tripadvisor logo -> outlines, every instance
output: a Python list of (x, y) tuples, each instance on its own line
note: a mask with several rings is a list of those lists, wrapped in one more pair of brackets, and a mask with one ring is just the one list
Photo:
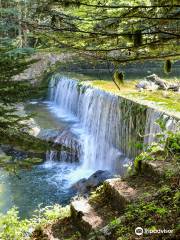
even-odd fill
[(143, 228), (139, 227), (138, 226), (135, 230), (135, 234), (139, 236), (141, 236), (143, 233)]
[(137, 227), (135, 230), (135, 234), (139, 236), (143, 235), (144, 234), (172, 234), (173, 232), (173, 230), (165, 229), (145, 229), (147, 228), (143, 229), (142, 227)]

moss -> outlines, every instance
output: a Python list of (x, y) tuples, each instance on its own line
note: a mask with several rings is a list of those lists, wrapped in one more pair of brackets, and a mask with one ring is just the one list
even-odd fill
[(137, 47), (141, 45), (142, 45), (143, 41), (142, 32), (141, 30), (136, 30), (134, 36), (134, 46)]
[(134, 163), (134, 168), (136, 174), (137, 172), (137, 174), (142, 172), (142, 161), (149, 161), (156, 160), (147, 152), (143, 152), (135, 158)]
[[(128, 99), (130, 99), (141, 102), (143, 105), (143, 100), (158, 103), (159, 107), (163, 107), (165, 109), (180, 112), (180, 94), (175, 92), (167, 91), (169, 92), (159, 91), (161, 90), (153, 91), (148, 91), (138, 92), (135, 86), (137, 83), (137, 81), (126, 81), (122, 86), (121, 84), (121, 88), (120, 92), (119, 90), (113, 82), (114, 81), (108, 81), (99, 80), (95, 81), (88, 81), (87, 83), (102, 90), (110, 92), (119, 96), (125, 97)], [(145, 105), (148, 105), (148, 102), (144, 102)]]
[(180, 209), (180, 191), (177, 191), (174, 196), (173, 199), (173, 201), (174, 205), (179, 207)]
[(172, 92), (168, 91), (170, 92), (165, 93), (162, 91), (158, 91), (152, 92), (147, 91), (135, 93), (131, 93), (131, 96), (134, 97), (135, 97), (141, 100), (146, 100), (157, 103), (159, 106), (165, 108), (163, 109), (171, 110), (175, 111), (180, 112), (180, 94)]
[(30, 164), (39, 164), (43, 162), (43, 159), (39, 158), (27, 158), (22, 161), (25, 162), (26, 162)]
[(103, 205), (106, 200), (104, 198), (104, 194), (105, 190), (104, 192), (105, 188), (105, 184), (102, 185), (95, 190), (97, 191), (91, 192), (91, 194), (89, 198), (89, 202), (94, 205), (100, 204)]
[[(116, 219), (109, 224), (109, 229), (111, 230), (111, 234), (108, 239), (134, 239), (134, 231), (137, 226), (142, 226), (140, 227), (153, 230), (160, 229), (176, 229), (171, 237), (176, 236), (178, 229), (177, 223), (178, 217), (177, 213), (176, 206), (172, 204), (173, 196), (174, 189), (169, 186), (164, 187), (165, 191), (159, 191), (153, 196), (149, 197), (148, 202), (145, 198), (131, 204), (127, 207), (123, 217), (119, 217), (121, 221), (117, 221)], [(147, 235), (148, 239), (154, 239), (154, 235)], [(156, 239), (161, 239), (161, 235), (155, 234)], [(164, 235), (164, 239), (168, 239), (169, 236)], [(176, 195), (178, 195), (176, 191)]]
[(82, 82), (78, 81), (77, 86), (77, 90), (80, 95), (80, 93), (84, 94), (86, 90), (85, 86)]

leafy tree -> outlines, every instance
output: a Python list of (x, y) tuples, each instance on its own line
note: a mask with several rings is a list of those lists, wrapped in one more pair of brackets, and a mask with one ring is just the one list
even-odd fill
[(164, 60), (179, 59), (180, 53), (179, 36), (180, 24), (180, 7), (178, 0), (171, 0), (167, 1), (161, 0), (156, 1), (152, 0), (133, 0), (127, 1), (121, 0), (117, 1), (111, 0), (105, 0), (101, 1), (95, 0), (47, 0), (40, 1), (36, 11), (36, 19), (29, 24), (38, 35), (49, 40), (49, 44), (46, 43), (48, 47), (53, 45), (55, 49), (60, 48), (72, 49), (80, 53), (102, 61), (108, 60), (117, 64), (137, 61), (152, 60)]
[[(28, 43), (28, 37), (26, 36), (27, 28), (24, 29), (22, 13), (22, 10), (25, 6), (26, 1), (18, 1), (14, 0), (8, 1), (2, 0), (0, 11), (1, 15), (0, 28), (0, 39), (1, 37), (0, 46), (0, 144), (7, 144), (22, 150), (43, 152), (53, 147), (57, 149), (60, 146), (54, 146), (53, 142), (48, 142), (36, 138), (29, 134), (29, 130), (27, 122), (30, 116), (22, 116), (18, 111), (18, 106), (20, 104), (36, 95), (40, 89), (32, 83), (31, 79), (14, 78), (21, 73), (37, 61), (28, 57), (34, 53), (34, 49), (29, 47)], [(2, 157), (0, 165), (5, 166), (13, 165), (11, 159)], [(27, 161), (23, 164), (28, 165)], [(15, 165), (17, 165), (15, 161)]]

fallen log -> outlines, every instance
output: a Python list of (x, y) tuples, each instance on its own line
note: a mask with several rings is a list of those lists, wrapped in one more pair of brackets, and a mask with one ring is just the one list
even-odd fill
[(169, 90), (177, 92), (180, 91), (180, 82), (174, 83), (169, 83), (166, 81), (162, 79), (155, 74), (153, 74), (151, 75), (146, 77), (145, 80), (140, 81), (136, 86), (137, 88), (141, 89), (154, 90)]
[(151, 75), (146, 77), (146, 80), (149, 81), (153, 82), (160, 87), (159, 88), (159, 89), (166, 90), (168, 89), (168, 86), (166, 82), (155, 74), (153, 74)]

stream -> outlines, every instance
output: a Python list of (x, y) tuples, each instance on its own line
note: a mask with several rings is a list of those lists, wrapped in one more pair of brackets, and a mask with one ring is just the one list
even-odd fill
[[(18, 208), (19, 212), (19, 216), (22, 218), (31, 217), (35, 209), (40, 205), (43, 207), (51, 205), (57, 203), (63, 205), (67, 204), (71, 197), (75, 194), (68, 188), (71, 186), (71, 182), (73, 182), (72, 173), (76, 170), (80, 163), (69, 163), (61, 161), (52, 161), (47, 153), (46, 160), (42, 164), (33, 166), (30, 170), (22, 170), (18, 171), (18, 177), (14, 175), (1, 170), (0, 175), (0, 210), (2, 213), (6, 213), (8, 209), (14, 206)], [(53, 129), (54, 131), (58, 130), (69, 129), (74, 122), (74, 119), (70, 118), (69, 116), (61, 115), (61, 119), (58, 114), (56, 116), (54, 113), (54, 109), (51, 102), (31, 102), (26, 107), (27, 112), (36, 113), (35, 120), (42, 129)]]
[[(40, 128), (40, 133), (49, 135), (57, 132), (66, 133), (65, 144), (71, 148), (77, 148), (77, 147), (72, 140), (73, 137), (78, 142), (82, 149), (77, 149), (79, 153), (78, 159), (70, 155), (70, 162), (66, 152), (60, 153), (53, 151), (47, 152), (43, 163), (35, 166), (28, 170), (18, 170), (18, 177), (1, 170), (0, 175), (0, 212), (5, 213), (13, 206), (18, 207), (20, 218), (28, 218), (32, 216), (34, 212), (39, 206), (43, 207), (55, 204), (67, 205), (75, 193), (71, 189), (72, 184), (80, 179), (85, 177), (87, 178), (97, 170), (102, 169), (107, 169), (107, 165), (102, 164), (102, 160), (107, 155), (106, 159), (109, 158), (109, 165), (112, 160), (110, 157), (113, 153), (116, 159), (120, 152), (113, 147), (110, 152), (104, 153), (101, 149), (99, 157), (97, 156), (98, 150), (96, 140), (72, 109), (68, 109), (67, 105), (74, 101), (70, 96), (72, 89), (66, 89), (66, 87), (70, 86), (66, 78), (64, 88), (56, 89), (56, 93), (51, 93), (49, 97), (49, 101), (39, 102), (30, 102), (25, 107), (26, 112), (31, 113), (35, 113), (34, 120)], [(93, 159), (94, 158), (101, 157), (100, 165), (98, 166)], [(62, 105), (53, 98), (59, 96), (61, 97)], [(104, 143), (109, 149), (109, 142), (107, 145), (105, 140)], [(103, 140), (106, 136), (102, 136)], [(101, 148), (103, 150), (103, 144)]]
[[(77, 81), (68, 76), (58, 74), (51, 77), (49, 88), (49, 96), (46, 102), (30, 102), (25, 106), (25, 110), (30, 113), (36, 113), (34, 120), (40, 128), (40, 135), (54, 136), (54, 141), (62, 144), (66, 146), (71, 150), (70, 152), (62, 151), (61, 152), (53, 151), (47, 152), (42, 163), (34, 166), (29, 170), (20, 170), (17, 177), (0, 169), (0, 212), (5, 213), (12, 207), (15, 206), (19, 209), (19, 216), (22, 218), (31, 217), (40, 204), (41, 207), (57, 204), (66, 205), (75, 194), (71, 189), (72, 184), (82, 178), (87, 178), (92, 174), (98, 170), (107, 170), (114, 174), (122, 175), (132, 163), (132, 159), (141, 151), (136, 148), (136, 142), (144, 140), (139, 136), (145, 133), (156, 133), (160, 131), (155, 122), (162, 114), (152, 109), (140, 108), (138, 104), (101, 90), (90, 87), (86, 85), (79, 86)], [(145, 142), (150, 144), (154, 139), (146, 136)], [(173, 121), (170, 121), (171, 124), (173, 128)]]
[[(133, 151), (128, 147), (127, 143), (132, 137), (130, 130), (134, 131), (134, 126), (130, 123), (123, 123), (122, 120), (124, 114), (120, 108), (118, 97), (102, 91), (84, 86), (80, 90), (77, 83), (71, 76), (54, 75), (50, 81), (49, 90), (49, 96), (46, 102), (31, 102), (25, 106), (25, 110), (29, 113), (36, 113), (34, 120), (40, 128), (40, 135), (47, 135), (48, 137), (55, 134), (55, 142), (59, 142), (72, 149), (72, 153), (52, 151), (46, 153), (45, 158), (42, 164), (36, 165), (29, 170), (22, 170), (18, 172), (18, 177), (7, 173), (1, 170), (0, 179), (0, 211), (4, 213), (14, 205), (19, 209), (19, 216), (22, 218), (33, 216), (33, 211), (40, 205), (42, 207), (57, 203), (63, 205), (67, 204), (75, 193), (71, 189), (72, 184), (82, 178), (87, 178), (92, 174), (98, 170), (107, 170), (112, 173), (123, 174), (124, 170), (131, 162)], [(126, 155), (120, 150), (122, 147), (127, 154)]]

